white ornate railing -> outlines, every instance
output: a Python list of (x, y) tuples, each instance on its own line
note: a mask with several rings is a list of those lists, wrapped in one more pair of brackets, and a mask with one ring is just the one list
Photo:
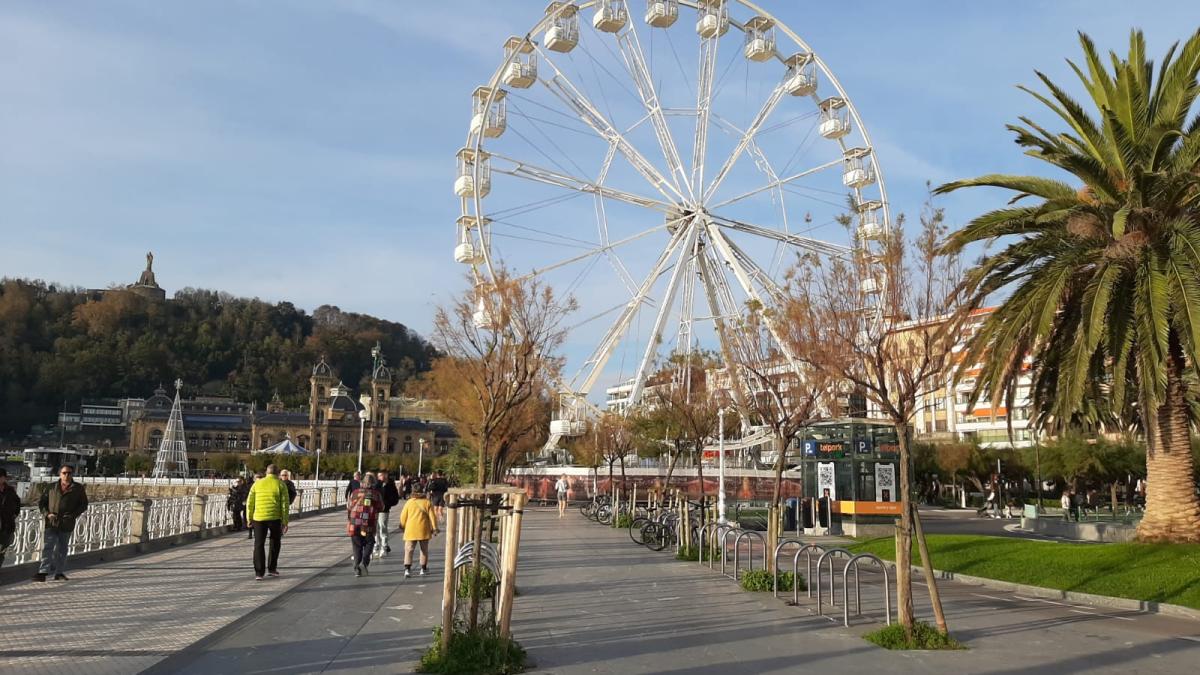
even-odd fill
[(123, 544), (129, 540), (131, 532), (133, 508), (137, 501), (128, 500), (115, 502), (103, 502), (92, 505), (77, 521), (68, 552), (73, 554), (114, 547)]
[(147, 529), (150, 539), (181, 534), (190, 530), (191, 525), (193, 501), (191, 497), (172, 498), (151, 500), (147, 515), (148, 521)]
[[(88, 510), (77, 520), (69, 549), (70, 554), (94, 551), (136, 542), (174, 536), (203, 529), (224, 528), (232, 522), (232, 514), (226, 509), (227, 495), (217, 494), (146, 500), (128, 500), (90, 503)], [(24, 507), (18, 514), (14, 539), (3, 560), (5, 567), (39, 561), (44, 542), (44, 518), (37, 507)], [(320, 481), (328, 486), (301, 488), (291, 513), (310, 512), (345, 504), (345, 481)], [(203, 523), (196, 523), (195, 501), (198, 497), (203, 503)], [(145, 533), (135, 532), (134, 527), (144, 527)], [(138, 513), (145, 522), (137, 518)]]
[(232, 523), (232, 512), (227, 509), (228, 497), (225, 495), (214, 494), (209, 496), (205, 501), (204, 510), (204, 528), (207, 529), (219, 527), (224, 527)]

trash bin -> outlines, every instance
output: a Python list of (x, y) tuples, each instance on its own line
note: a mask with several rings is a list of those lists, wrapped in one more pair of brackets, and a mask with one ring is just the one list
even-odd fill
[(784, 531), (795, 531), (797, 527), (797, 513), (799, 501), (797, 498), (789, 498), (785, 500), (783, 516), (783, 527)]

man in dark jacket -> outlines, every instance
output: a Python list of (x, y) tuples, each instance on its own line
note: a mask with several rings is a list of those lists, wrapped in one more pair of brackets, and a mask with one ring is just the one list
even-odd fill
[(15, 537), (16, 519), (20, 511), (20, 500), (15, 490), (8, 482), (7, 470), (0, 468), (0, 564), (2, 566), (6, 551), (11, 545)]
[(53, 484), (39, 499), (39, 509), (45, 516), (44, 545), (38, 573), (32, 578), (37, 582), (45, 582), (48, 575), (53, 572), (55, 580), (66, 580), (65, 567), (68, 549), (76, 521), (87, 509), (88, 502), (84, 486), (73, 481), (74, 467), (64, 464), (60, 469), (60, 481)]
[(376, 531), (376, 544), (374, 548), (376, 557), (382, 557), (391, 551), (388, 541), (389, 515), (390, 509), (400, 502), (400, 493), (395, 482), (387, 472), (381, 470), (377, 476), (378, 480), (377, 487), (380, 491), (383, 503), (382, 512), (378, 515)]
[(348, 484), (345, 493), (346, 499), (348, 500), (355, 490), (359, 489), (361, 485), (362, 473), (359, 471), (355, 471), (352, 478)]
[(227, 499), (227, 510), (230, 510), (232, 514), (232, 528), (235, 533), (245, 528), (244, 518), (244, 514), (248, 489), (243, 478), (239, 477), (230, 488)]

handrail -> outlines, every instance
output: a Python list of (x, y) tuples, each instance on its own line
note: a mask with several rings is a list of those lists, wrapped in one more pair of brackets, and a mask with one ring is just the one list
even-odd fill
[(849, 627), (848, 578), (849, 570), (853, 567), (855, 574), (855, 586), (856, 616), (861, 616), (861, 600), (858, 565), (860, 560), (869, 560), (880, 568), (883, 574), (884, 582), (884, 599), (886, 624), (891, 625), (891, 599), (889, 579), (887, 567), (879, 557), (869, 553), (862, 553), (849, 558), (843, 571), (843, 618), (844, 626)]
[[(778, 559), (780, 551), (786, 546), (793, 544), (802, 546), (806, 543), (794, 538), (784, 538), (775, 547), (772, 559), (773, 563), (772, 567), (776, 569), (776, 573), (773, 577), (773, 596), (778, 599)], [(793, 584), (795, 587), (795, 580)]]
[(765, 568), (766, 550), (766, 543), (762, 536), (758, 531), (746, 530), (740, 533), (734, 542), (733, 580), (738, 580), (740, 543), (743, 538), (747, 538), (748, 562), (748, 571), (753, 571), (753, 539), (757, 538), (761, 545), (763, 556), (763, 563)]
[(817, 589), (817, 607), (818, 615), (823, 615), (823, 609), (820, 584), (821, 574), (821, 566), (828, 557), (829, 561), (828, 565), (830, 577), (829, 585), (830, 601), (831, 606), (836, 606), (835, 585), (832, 556), (843, 554), (849, 558), (853, 557), (852, 553), (846, 549), (842, 548), (833, 548), (825, 551), (818, 560), (816, 569), (817, 573), (817, 578), (815, 582)]
[[(801, 554), (806, 555), (806, 578), (807, 596), (812, 598), (812, 565), (811, 552), (815, 550), (824, 553), (825, 547), (814, 543), (810, 543), (802, 546), (795, 554), (793, 560), (793, 572), (794, 578), (798, 576), (798, 561)], [(793, 583), (793, 604), (799, 604), (799, 592), (798, 583)]]

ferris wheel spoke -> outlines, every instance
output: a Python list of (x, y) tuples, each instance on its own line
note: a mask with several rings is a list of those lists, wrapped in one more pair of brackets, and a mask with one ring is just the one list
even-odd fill
[(699, 229), (690, 222), (686, 228), (689, 234), (680, 249), (679, 255), (657, 314), (643, 354), (636, 371), (628, 398), (629, 406), (635, 406), (639, 400), (647, 373), (659, 346), (662, 333), (673, 306), (679, 282), (686, 269), (690, 269), (688, 262), (694, 251)]
[(782, 80), (775, 88), (770, 97), (766, 100), (751, 124), (742, 137), (740, 141), (712, 182), (704, 192), (705, 202), (712, 197), (747, 147), (751, 145), (767, 119), (781, 101), (786, 89)]
[(847, 257), (851, 252), (851, 248), (800, 235), (776, 230), (713, 214), (709, 216), (720, 226), (765, 238), (788, 244), (823, 255), (841, 258)]
[(517, 280), (524, 281), (542, 275), (546, 273), (598, 255), (609, 253), (622, 246), (633, 242), (658, 231), (667, 229), (668, 223), (664, 224), (642, 231), (617, 241), (605, 244), (574, 256), (550, 264), (533, 270), (522, 276)]
[(697, 118), (693, 150), (692, 184), (696, 193), (703, 193), (703, 181), (709, 126), (710, 109), (712, 97), (713, 83), (718, 52), (719, 36), (702, 39), (700, 48), (697, 91)]
[(702, 284), (704, 288), (722, 356), (730, 374), (731, 388), (735, 405), (741, 414), (743, 421), (749, 418), (748, 407), (744, 393), (743, 381), (738, 368), (739, 361), (735, 356), (735, 348), (740, 349), (740, 334), (729, 330), (728, 320), (737, 320), (736, 307), (719, 266), (713, 258), (712, 247), (705, 245), (697, 259)]
[(618, 35), (618, 43), (628, 71), (633, 80), (645, 109), (654, 127), (659, 144), (677, 189), (686, 192), (694, 198), (694, 190), (689, 182), (675, 143), (665, 119), (660, 101), (635, 27), (636, 22), (630, 21), (627, 29)]
[[(655, 168), (625, 137), (615, 126), (562, 71), (541, 47), (535, 47), (545, 63), (555, 72), (551, 79), (539, 78), (540, 82), (580, 118), (586, 125), (594, 130), (600, 137), (617, 146), (618, 150), (632, 165), (635, 170), (669, 201), (683, 200), (683, 194)], [(671, 196), (668, 191), (673, 192), (675, 197)]]
[(838, 158), (812, 168), (783, 178), (770, 181), (766, 185), (744, 193), (711, 206), (710, 209), (715, 210), (738, 202), (766, 191), (785, 186), (797, 180), (843, 164), (843, 158)]
[(491, 154), (492, 171), (498, 173), (581, 192), (593, 194), (638, 206), (653, 209), (667, 213), (671, 211), (671, 206), (665, 202), (604, 186), (583, 178), (572, 176), (498, 154)]
[[(618, 319), (602, 338), (596, 349), (571, 381), (571, 390), (585, 397), (595, 384), (625, 332), (647, 298), (654, 284), (665, 271), (668, 263), (692, 228), (680, 227), (676, 231), (634, 296), (629, 301)], [(578, 379), (588, 373), (581, 383)]]

